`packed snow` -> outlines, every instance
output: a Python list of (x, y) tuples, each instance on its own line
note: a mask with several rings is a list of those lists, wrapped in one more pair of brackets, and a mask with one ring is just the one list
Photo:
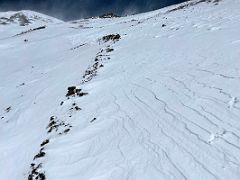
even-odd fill
[(80, 180), (236, 180), (240, 180), (240, 32), (240, 0), (196, 0), (150, 12), (124, 17), (82, 19), (70, 22), (63, 22), (54, 18), (30, 11), (12, 12), (0, 12), (0, 180)]

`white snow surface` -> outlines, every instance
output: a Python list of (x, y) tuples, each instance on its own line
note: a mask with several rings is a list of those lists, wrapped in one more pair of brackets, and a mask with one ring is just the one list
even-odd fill
[[(26, 26), (16, 24), (0, 25), (0, 180), (16, 180), (37, 179), (37, 175), (44, 174), (46, 180), (240, 180), (240, 10), (239, 0), (223, 0), (219, 2), (204, 2), (174, 11), (168, 11), (182, 5), (172, 6), (152, 12), (119, 18), (103, 19), (85, 19), (72, 22), (62, 22), (52, 18), (52, 21), (36, 21)], [(88, 95), (66, 97), (68, 86), (76, 86)], [(98, 62), (95, 75), (88, 79), (83, 77), (87, 69), (93, 68), (97, 56)], [(104, 42), (100, 38), (110, 34), (120, 34), (121, 40)], [(57, 125), (49, 133), (51, 118)], [(36, 168), (36, 174), (30, 177), (32, 171), (31, 163)], [(45, 29), (28, 31), (45, 25)], [(40, 152), (44, 152), (43, 157), (36, 157)], [(1, 13), (1, 17), (7, 14)]]

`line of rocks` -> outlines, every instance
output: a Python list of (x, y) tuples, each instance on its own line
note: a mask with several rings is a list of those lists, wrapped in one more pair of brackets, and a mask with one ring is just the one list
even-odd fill
[[(110, 59), (109, 55), (105, 54), (111, 52), (115, 49), (111, 48), (111, 46), (113, 43), (117, 42), (121, 38), (119, 34), (113, 35), (115, 34), (112, 34), (105, 36), (98, 40), (104, 43), (110, 43), (105, 48), (101, 49), (99, 53), (97, 53), (94, 63), (94, 64), (87, 69), (84, 74), (82, 84), (90, 81), (93, 77), (97, 75), (97, 72), (100, 67), (104, 67), (103, 65), (103, 61), (107, 59), (109, 60)], [(47, 154), (45, 150), (46, 150), (47, 145), (51, 142), (50, 138), (43, 140), (41, 144), (40, 143), (40, 148), (37, 154), (33, 157), (33, 162), (30, 166), (30, 171), (28, 176), (28, 180), (45, 180), (46, 176), (45, 172), (43, 168), (42, 160), (46, 155)], [(49, 122), (46, 128), (47, 134), (51, 134), (57, 136), (65, 135), (68, 134), (73, 126), (69, 123), (67, 123), (59, 118), (55, 116), (51, 116), (49, 120)], [(67, 88), (67, 92), (65, 96), (67, 98), (65, 101), (61, 101), (60, 106), (64, 106), (65, 102), (69, 100), (74, 100), (75, 98), (79, 98), (88, 95), (88, 93), (83, 91), (82, 89), (76, 86), (71, 86)], [(70, 113), (68, 117), (71, 118), (73, 114), (73, 112), (77, 112), (81, 110), (81, 109), (77, 104), (76, 102), (73, 102), (68, 110)], [(94, 122), (98, 119), (94, 118), (89, 122), (92, 123)]]

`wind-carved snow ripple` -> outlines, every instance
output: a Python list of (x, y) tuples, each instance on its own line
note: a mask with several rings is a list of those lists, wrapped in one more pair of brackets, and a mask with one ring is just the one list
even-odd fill
[[(123, 126), (129, 137), (138, 139), (139, 144), (150, 154), (157, 157), (158, 164), (159, 176), (165, 177), (166, 179), (172, 176), (178, 179), (194, 179), (196, 174), (189, 172), (187, 168), (194, 169), (203, 176), (204, 179), (220, 179), (219, 172), (225, 170), (222, 177), (227, 177), (231, 175), (235, 177), (239, 176), (240, 161), (239, 150), (239, 124), (233, 116), (230, 122), (222, 119), (210, 107), (218, 107), (222, 108), (222, 99), (218, 99), (210, 96), (204, 96), (200, 91), (196, 91), (190, 87), (183, 81), (173, 76), (169, 76), (171, 87), (163, 81), (146, 78), (151, 83), (150, 85), (141, 80), (141, 84), (131, 80), (126, 74), (124, 81), (125, 85), (120, 89), (125, 93), (112, 93), (119, 110), (118, 114), (122, 114), (123, 122)], [(231, 96), (221, 88), (215, 87), (214, 89), (227, 98)], [(139, 137), (134, 137), (131, 133), (131, 126), (126, 124), (130, 123), (129, 119), (131, 119), (132, 128)], [(141, 114), (142, 118), (148, 120), (147, 122), (138, 121), (136, 114)], [(204, 85), (195, 81), (192, 82), (205, 88), (210, 88), (211, 86), (206, 84)], [(188, 100), (198, 103), (186, 103), (183, 94)], [(170, 171), (160, 165), (163, 163), (171, 169)], [(131, 110), (125, 107), (135, 107)], [(174, 98), (175, 105), (172, 103)], [(124, 101), (119, 99), (125, 99)], [(155, 99), (156, 103), (153, 103)]]

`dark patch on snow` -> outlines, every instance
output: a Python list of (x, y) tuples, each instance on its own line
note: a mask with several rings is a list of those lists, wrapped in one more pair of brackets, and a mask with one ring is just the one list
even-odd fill
[(46, 154), (43, 150), (45, 149), (43, 148), (41, 148), (39, 153), (38, 154), (34, 156), (34, 160), (40, 158), (44, 157)]
[(66, 123), (63, 121), (58, 120), (56, 117), (52, 116), (50, 119), (49, 123), (47, 127), (48, 133), (52, 133), (55, 129), (55, 132), (59, 132), (60, 131), (60, 133), (58, 134), (60, 134), (67, 128), (71, 128), (72, 126), (68, 123)]
[[(120, 40), (121, 38), (122, 37), (118, 34), (111, 34), (109, 35), (103, 36), (100, 40), (99, 38), (99, 42), (103, 42), (105, 43), (110, 42), (110, 46), (109, 43), (105, 48), (100, 49), (100, 50), (96, 55), (93, 65), (88, 67), (88, 68), (85, 72), (83, 76), (82, 84), (90, 81), (96, 76), (97, 76), (98, 69), (104, 67), (103, 63), (105, 59), (106, 60), (110, 60), (109, 54), (108, 56), (106, 53), (108, 53), (114, 51), (114, 50), (111, 46), (114, 43)], [(80, 94), (80, 96), (84, 95), (86, 94)], [(105, 55), (104, 53), (105, 52)]]
[(92, 123), (98, 119), (94, 118), (89, 122)]
[(29, 24), (30, 22), (28, 18), (28, 17), (21, 13), (17, 13), (15, 14), (10, 17), (10, 21), (13, 21), (17, 19), (19, 22), (20, 26), (25, 26)]
[(28, 31), (24, 31), (13, 36), (13, 37), (22, 35), (35, 31), (41, 30), (46, 28), (48, 26), (42, 26), (35, 28), (27, 30)]
[(42, 142), (40, 146), (43, 147), (51, 141), (48, 139), (46, 139), (46, 140)]
[(26, 16), (22, 13), (16, 13), (14, 14), (8, 18), (4, 17), (1, 17), (0, 20), (0, 24), (5, 25), (12, 23), (15, 23), (16, 21), (18, 22), (20, 26), (25, 26), (31, 23), (30, 22), (30, 21), (27, 16)]
[(82, 109), (77, 106), (75, 106), (75, 110), (78, 111)]
[(107, 48), (106, 51), (108, 53), (114, 51), (114, 49), (112, 48)]
[(4, 110), (8, 113), (12, 110), (11, 106), (7, 108)]
[(80, 97), (88, 95), (89, 94), (85, 92), (81, 92), (77, 95)]
[(111, 12), (110, 13), (106, 13), (102, 15), (99, 16), (99, 18), (108, 18), (121, 17)]
[(82, 44), (81, 44), (70, 49), (73, 50), (74, 50), (86, 45), (86, 43)]
[(82, 109), (78, 106), (77, 105), (76, 103), (73, 103), (71, 108), (70, 109), (70, 110), (74, 110), (79, 111)]
[(82, 89), (80, 89), (75, 86), (70, 86), (69, 88), (68, 86), (68, 91), (66, 95), (66, 97), (75, 96), (79, 96), (79, 97), (87, 95), (89, 93), (83, 92), (82, 93)]
[(31, 172), (29, 173), (28, 180), (46, 180), (46, 178), (45, 173), (41, 171), (42, 165), (41, 163), (37, 165), (34, 163), (32, 163), (31, 166)]
[(115, 42), (120, 40), (121, 36), (118, 34), (112, 34), (104, 36), (103, 35), (102, 40), (105, 42), (107, 42), (111, 40)]
[(68, 96), (72, 96), (76, 94), (76, 86), (70, 86), (69, 88), (68, 86), (68, 91), (66, 95), (68, 98)]
[(66, 129), (66, 131), (65, 129), (63, 133), (67, 133), (71, 130), (70, 129)]

